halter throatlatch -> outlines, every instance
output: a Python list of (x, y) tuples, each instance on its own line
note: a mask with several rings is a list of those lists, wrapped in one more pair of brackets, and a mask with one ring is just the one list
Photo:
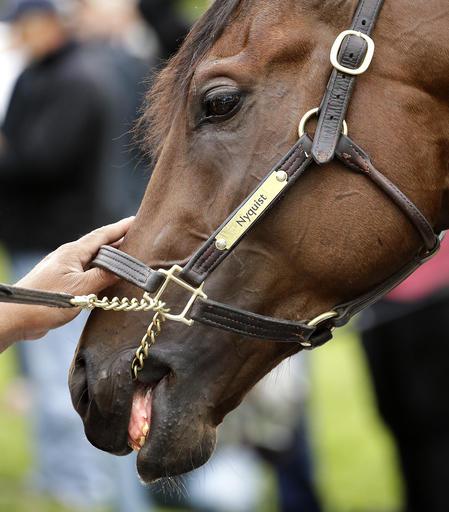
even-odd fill
[[(165, 321), (175, 321), (191, 327), (195, 322), (244, 336), (276, 342), (297, 343), (304, 349), (312, 349), (330, 340), (334, 328), (344, 326), (354, 315), (377, 301), (410, 275), (439, 249), (439, 238), (426, 218), (407, 196), (379, 171), (375, 168), (368, 155), (348, 137), (348, 129), (345, 119), (356, 78), (368, 70), (374, 55), (375, 45), (371, 35), (383, 4), (383, 0), (360, 0), (351, 28), (338, 36), (331, 50), (332, 73), (321, 106), (306, 113), (299, 125), (299, 140), (252, 193), (197, 251), (184, 268), (175, 266), (168, 270), (155, 271), (137, 259), (112, 247), (103, 246), (92, 265), (108, 270), (145, 291), (141, 299), (99, 299), (94, 295), (83, 297), (41, 292), (0, 285), (0, 301), (44, 305), (52, 307), (77, 307), (122, 312), (153, 312), (153, 318), (137, 350), (132, 365), (132, 377), (137, 379)], [(393, 275), (362, 296), (322, 314), (310, 321), (296, 322), (263, 316), (210, 300), (203, 290), (204, 281), (236, 247), (248, 232), (271, 210), (313, 163), (323, 165), (336, 158), (348, 168), (367, 177), (385, 194), (409, 220), (423, 240), (423, 245), (414, 258)], [(175, 314), (163, 300), (168, 285), (176, 285), (188, 293), (189, 298), (181, 312)], [(314, 115), (318, 116), (318, 123), (313, 142), (306, 132), (306, 123)]]

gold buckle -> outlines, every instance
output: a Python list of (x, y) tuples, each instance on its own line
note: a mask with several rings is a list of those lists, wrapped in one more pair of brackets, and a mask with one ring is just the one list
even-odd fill
[[(312, 117), (318, 115), (320, 111), (320, 109), (318, 108), (314, 108), (305, 113), (300, 122), (298, 130), (299, 138), (301, 138), (305, 133), (305, 129), (308, 122)], [(346, 120), (343, 121), (342, 133), (346, 136), (348, 135), (348, 126)]]
[(157, 303), (162, 302), (161, 299), (167, 287), (172, 282), (191, 293), (191, 297), (180, 314), (172, 314), (168, 312), (164, 312), (163, 315), (166, 319), (181, 323), (190, 326), (195, 322), (191, 319), (186, 318), (186, 316), (192, 307), (198, 297), (206, 300), (207, 296), (203, 291), (204, 282), (200, 287), (196, 288), (190, 285), (178, 277), (176, 275), (182, 272), (183, 268), (177, 265), (175, 265), (168, 270), (159, 269), (159, 272), (165, 276), (165, 280), (154, 297), (152, 297), (147, 293), (144, 294), (144, 299), (149, 301), (151, 300)]
[[(343, 73), (351, 75), (361, 75), (367, 71), (372, 61), (375, 50), (375, 44), (372, 38), (362, 32), (351, 30), (345, 30), (336, 39), (331, 50), (330, 59), (333, 66), (335, 68)], [(357, 36), (365, 40), (368, 46), (364, 59), (359, 68), (353, 69), (343, 66), (338, 60), (338, 54), (345, 38), (352, 35)]]

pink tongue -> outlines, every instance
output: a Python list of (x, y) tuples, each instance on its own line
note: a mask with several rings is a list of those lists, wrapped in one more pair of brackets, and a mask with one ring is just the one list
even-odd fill
[(132, 407), (128, 431), (128, 436), (130, 443), (134, 449), (140, 449), (140, 441), (142, 437), (145, 437), (149, 433), (144, 431), (146, 424), (150, 425), (151, 419), (151, 407), (152, 401), (151, 390), (144, 390), (140, 389), (135, 392), (133, 398)]

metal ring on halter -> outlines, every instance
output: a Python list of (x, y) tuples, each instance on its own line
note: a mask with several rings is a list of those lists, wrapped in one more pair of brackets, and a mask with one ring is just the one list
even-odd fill
[[(320, 109), (318, 108), (314, 108), (305, 113), (299, 124), (298, 133), (300, 139), (305, 133), (305, 128), (307, 123), (313, 116), (317, 116), (319, 113)], [(345, 120), (344, 119), (343, 124), (342, 132), (346, 137), (348, 134), (348, 126)]]
[[(338, 317), (338, 313), (335, 311), (329, 311), (318, 316), (309, 322), (307, 323), (307, 327), (314, 328), (318, 327), (320, 324), (330, 319)], [(308, 350), (313, 348), (313, 344), (311, 342), (307, 341), (303, 341), (299, 343), (304, 349)]]
[(308, 323), (307, 326), (312, 328), (318, 326), (322, 323), (333, 318), (335, 318), (339, 315), (336, 311), (330, 311), (320, 315)]

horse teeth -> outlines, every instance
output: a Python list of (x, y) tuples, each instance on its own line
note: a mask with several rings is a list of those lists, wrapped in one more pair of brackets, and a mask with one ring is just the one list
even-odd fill
[(149, 423), (145, 423), (145, 424), (142, 429), (142, 432), (144, 436), (147, 436), (148, 433), (150, 428), (148, 424)]

